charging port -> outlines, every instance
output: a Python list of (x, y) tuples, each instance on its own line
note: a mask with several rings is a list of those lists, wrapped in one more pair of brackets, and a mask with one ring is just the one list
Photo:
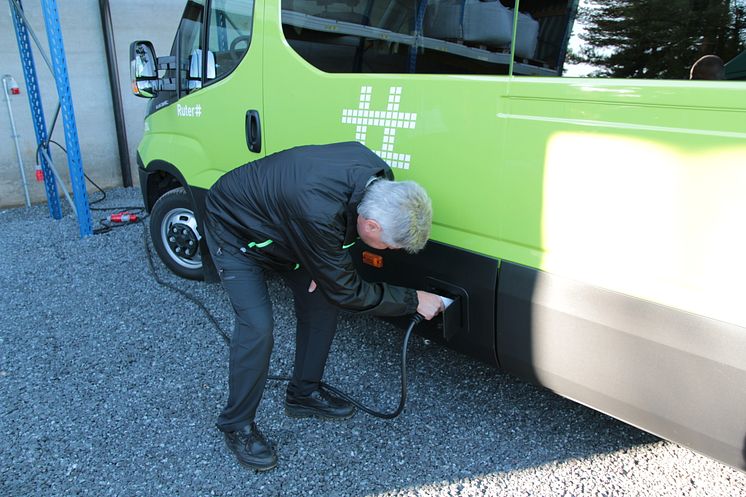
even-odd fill
[(465, 289), (437, 279), (429, 277), (425, 279), (426, 289), (431, 292), (448, 298), (454, 301), (441, 313), (440, 319), (435, 325), (442, 330), (443, 338), (449, 342), (455, 335), (468, 333), (469, 329), (468, 295)]

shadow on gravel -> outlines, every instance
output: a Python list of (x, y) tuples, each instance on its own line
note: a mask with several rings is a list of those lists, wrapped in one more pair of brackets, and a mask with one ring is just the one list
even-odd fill
[[(227, 395), (227, 349), (207, 318), (183, 297), (156, 285), (148, 271), (142, 248), (142, 228), (130, 227), (80, 241), (73, 220), (51, 221), (42, 208), (26, 212), (16, 210), (2, 216), (6, 236), (0, 239), (3, 302), (0, 317), (0, 489), (0, 495), (123, 495), (132, 496), (217, 495), (349, 497), (380, 494), (421, 495), (428, 486), (606, 454), (657, 441), (654, 437), (439, 346), (414, 338), (409, 349), (409, 401), (401, 417), (385, 422), (359, 413), (345, 424), (287, 418), (283, 413), (284, 384), (269, 383), (257, 418), (261, 428), (278, 445), (279, 467), (263, 475), (242, 469), (225, 448), (214, 423)], [(385, 411), (398, 405), (400, 348), (403, 332), (376, 319), (342, 315), (324, 380)], [(269, 281), (275, 311), (276, 331), (271, 367), (273, 374), (288, 374), (292, 366), (295, 322), (290, 293), (276, 278)], [(232, 312), (220, 286), (169, 278), (204, 302), (225, 329), (232, 324)], [(119, 191), (119, 202), (134, 202), (139, 192)]]
[[(583, 459), (660, 441), (656, 437), (508, 375), (441, 346), (415, 339), (410, 346), (410, 392), (407, 407), (402, 416), (394, 421), (380, 421), (359, 413), (350, 429), (354, 437), (342, 447), (330, 436), (326, 454), (339, 450), (348, 452), (339, 459), (344, 468), (354, 467), (353, 474), (374, 475), (364, 486), (352, 481), (330, 485), (328, 495), (357, 495), (405, 492), (443, 482), (454, 482), (490, 474), (510, 472), (571, 459)], [(328, 381), (376, 406), (395, 406), (398, 399), (398, 348), (403, 332), (373, 320), (348, 316), (342, 320), (328, 371)], [(348, 361), (361, 359), (364, 363), (352, 364)], [(344, 493), (354, 487), (359, 493)], [(337, 475), (344, 480), (345, 468)], [(302, 434), (294, 443), (302, 443)]]

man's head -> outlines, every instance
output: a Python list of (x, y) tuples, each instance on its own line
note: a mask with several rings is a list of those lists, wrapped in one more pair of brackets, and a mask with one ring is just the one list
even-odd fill
[(430, 198), (422, 187), (413, 181), (397, 182), (381, 179), (372, 183), (367, 189), (358, 207), (358, 218), (357, 223), (358, 233), (363, 242), (374, 248), (383, 249), (402, 249), (410, 253), (416, 253), (424, 247), (430, 234), (432, 219), (432, 210)]
[(705, 55), (696, 61), (693, 65), (690, 71), (690, 79), (695, 80), (721, 80), (725, 79), (725, 71), (724, 64), (721, 58), (715, 55)]

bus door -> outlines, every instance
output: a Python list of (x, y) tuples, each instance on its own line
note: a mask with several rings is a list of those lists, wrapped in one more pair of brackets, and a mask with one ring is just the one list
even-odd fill
[(173, 53), (178, 57), (178, 101), (172, 105), (176, 123), (173, 127), (186, 154), (182, 163), (177, 165), (190, 185), (208, 189), (224, 172), (264, 155), (261, 132), (262, 128), (262, 54), (261, 39), (263, 2), (252, 0), (190, 0), (186, 7), (174, 45)]

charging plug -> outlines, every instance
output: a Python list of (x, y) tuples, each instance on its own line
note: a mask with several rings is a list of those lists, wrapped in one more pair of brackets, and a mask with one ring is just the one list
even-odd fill
[(441, 330), (445, 340), (450, 341), (454, 336), (464, 334), (469, 332), (469, 313), (468, 304), (469, 300), (467, 291), (463, 287), (431, 277), (425, 279), (425, 289), (440, 296), (444, 309), (436, 323), (437, 329)]
[(448, 297), (440, 295), (439, 296), (444, 306), (443, 308), (444, 310), (448, 308), (454, 301), (455, 300)]

